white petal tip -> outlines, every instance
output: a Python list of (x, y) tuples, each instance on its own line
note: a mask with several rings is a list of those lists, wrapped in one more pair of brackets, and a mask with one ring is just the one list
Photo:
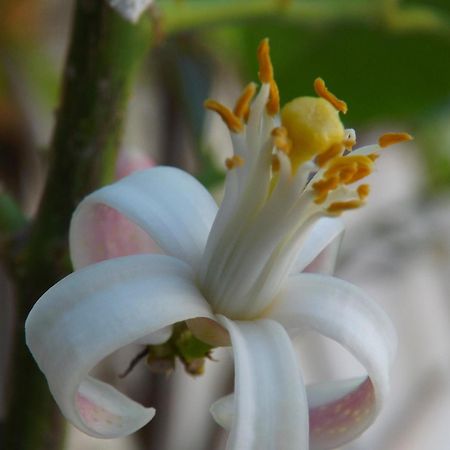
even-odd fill
[(152, 4), (153, 0), (108, 0), (108, 3), (127, 20), (131, 22), (136, 23), (139, 19), (143, 12)]
[(155, 408), (146, 408), (119, 393), (112, 387), (91, 378), (81, 384), (80, 389), (76, 395), (75, 400), (75, 406), (82, 423), (75, 423), (83, 431), (97, 438), (115, 438), (131, 434), (139, 429), (152, 420), (155, 414)]
[(231, 429), (233, 411), (233, 407), (234, 395), (228, 395), (228, 396), (221, 398), (214, 402), (210, 408), (210, 412), (217, 424), (227, 430)]

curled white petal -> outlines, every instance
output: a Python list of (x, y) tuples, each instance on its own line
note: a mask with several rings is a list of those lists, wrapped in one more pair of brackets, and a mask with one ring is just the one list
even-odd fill
[[(230, 334), (233, 348), (235, 364), (235, 385), (236, 399), (234, 403), (234, 418), (227, 446), (227, 450), (296, 450), (307, 447), (308, 439), (308, 424), (306, 395), (295, 353), (288, 335), (281, 325), (271, 320), (244, 322), (230, 321), (221, 315), (220, 320)], [(219, 414), (216, 409), (215, 418)]]
[(131, 22), (137, 22), (142, 14), (153, 2), (153, 0), (107, 0), (110, 5), (115, 9), (127, 20)]
[[(207, 238), (217, 211), (217, 205), (206, 189), (194, 178), (185, 172), (175, 168), (161, 166), (134, 173), (113, 184), (96, 191), (85, 198), (80, 204), (73, 215), (70, 231), (70, 247), (72, 260), (75, 267), (79, 268), (100, 260), (110, 258), (117, 255), (111, 255), (107, 248), (109, 241), (115, 246), (128, 246), (129, 236), (122, 236), (112, 228), (109, 232), (110, 236), (100, 236), (92, 231), (100, 227), (99, 221), (103, 216), (99, 217), (97, 213), (99, 206), (111, 208), (119, 212), (147, 233), (153, 242), (165, 253), (183, 260), (196, 268), (203, 253)], [(145, 246), (143, 251), (149, 251)]]
[(322, 252), (327, 251), (329, 246), (331, 253), (326, 255), (324, 260), (318, 262), (319, 266), (313, 272), (333, 273), (334, 265), (336, 258), (336, 254), (334, 246), (339, 247), (339, 243), (344, 231), (344, 224), (340, 219), (334, 218), (322, 217), (308, 230), (307, 235), (292, 269), (291, 274), (300, 273), (319, 256)]
[(110, 386), (89, 376), (89, 371), (110, 353), (173, 323), (196, 317), (212, 317), (208, 305), (194, 284), (192, 270), (184, 263), (174, 258), (160, 255), (134, 255), (102, 262), (77, 271), (63, 279), (44, 294), (35, 305), (26, 322), (26, 341), (35, 359), (47, 378), (51, 392), (66, 418), (83, 431), (93, 436), (110, 438), (129, 434), (141, 427), (153, 417), (155, 411), (142, 407)]
[(167, 326), (145, 336), (139, 339), (135, 342), (136, 344), (147, 345), (156, 345), (161, 344), (165, 342), (170, 338), (172, 334), (173, 328), (172, 326)]
[(339, 446), (353, 439), (367, 428), (375, 419), (387, 394), (389, 385), (389, 372), (396, 349), (396, 335), (390, 320), (380, 307), (359, 289), (347, 282), (328, 276), (316, 274), (299, 274), (288, 279), (281, 294), (278, 302), (268, 316), (278, 321), (294, 334), (297, 330), (312, 329), (336, 341), (351, 352), (367, 370), (368, 378), (339, 381), (328, 384), (318, 385), (311, 389), (308, 397), (310, 404), (311, 448), (323, 450)]

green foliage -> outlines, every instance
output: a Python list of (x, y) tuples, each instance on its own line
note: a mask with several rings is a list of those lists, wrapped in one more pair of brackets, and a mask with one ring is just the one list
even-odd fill
[(422, 123), (417, 132), (417, 140), (420, 146), (423, 150), (422, 155), (427, 171), (428, 190), (433, 194), (440, 191), (450, 189), (450, 130), (449, 126), (450, 120), (450, 109), (447, 105), (447, 107), (436, 112), (428, 118), (426, 122)]
[(375, 120), (387, 120), (410, 119), (416, 117), (432, 106), (450, 98), (450, 66), (448, 58), (450, 51), (450, 39), (430, 33), (403, 33), (391, 32), (375, 24), (370, 26), (351, 23), (340, 23), (331, 27), (307, 28), (295, 26), (255, 25), (232, 31), (240, 35), (240, 47), (235, 49), (240, 55), (246, 79), (254, 79), (257, 71), (255, 49), (262, 37), (268, 36), (271, 42), (272, 56), (283, 102), (301, 95), (314, 95), (312, 81), (319, 76), (325, 79), (331, 90), (349, 103), (349, 112), (345, 120), (350, 125), (360, 124)]

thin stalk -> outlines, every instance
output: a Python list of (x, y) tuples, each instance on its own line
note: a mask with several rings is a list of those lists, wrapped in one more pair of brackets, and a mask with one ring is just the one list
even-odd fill
[(75, 7), (69, 50), (63, 77), (62, 95), (51, 145), (51, 162), (48, 179), (38, 214), (27, 236), (22, 238), (11, 251), (13, 255), (10, 265), (17, 287), (18, 318), (16, 328), (14, 358), (11, 380), (9, 414), (3, 427), (3, 436), (0, 440), (0, 448), (11, 450), (57, 450), (63, 448), (64, 436), (63, 420), (51, 396), (46, 382), (26, 347), (24, 340), (24, 322), (32, 306), (42, 293), (70, 271), (68, 254), (67, 235), (71, 215), (82, 197), (112, 177), (114, 161), (122, 133), (124, 119), (130, 92), (138, 66), (150, 45), (150, 22), (145, 18), (137, 25), (130, 24), (121, 19), (103, 0), (77, 0)]

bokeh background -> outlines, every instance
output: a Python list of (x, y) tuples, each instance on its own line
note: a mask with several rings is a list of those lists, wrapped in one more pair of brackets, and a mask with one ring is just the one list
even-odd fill
[[(221, 1), (158, 0), (150, 12), (157, 36), (144, 62), (129, 107), (121, 152), (133, 158), (151, 158), (154, 164), (172, 164), (190, 171), (220, 198), (225, 159), (231, 152), (225, 127), (202, 107), (204, 99), (211, 96), (231, 105), (245, 83), (258, 77), (255, 50), (262, 37), (270, 37), (276, 79), (280, 88), (282, 103), (300, 95), (313, 95), (312, 82), (318, 75), (326, 80), (330, 90), (348, 102), (349, 112), (344, 118), (345, 126), (357, 129), (358, 146), (374, 142), (380, 134), (390, 131), (407, 131), (416, 137), (413, 142), (387, 149), (377, 163), (378, 170), (371, 176), (372, 194), (366, 207), (344, 215), (347, 227), (337, 265), (337, 275), (365, 289), (382, 305), (394, 322), (399, 336), (398, 358), (392, 372), (392, 394), (376, 424), (345, 450), (443, 450), (448, 448), (450, 415), (450, 3), (446, 0), (401, 1), (377, 0), (260, 1), (260, 4), (279, 3), (279, 11), (265, 14), (240, 11), (240, 1), (231, 0), (236, 12), (222, 18), (212, 15), (169, 34), (164, 33), (165, 14), (182, 16), (186, 5), (201, 7)], [(9, 238), (5, 230), (20, 229), (23, 221), (32, 219), (37, 210), (48, 167), (48, 147), (57, 111), (65, 53), (70, 35), (73, 6), (71, 1), (45, 0), (2, 0), (0, 7), (0, 210), (19, 210), (21, 214), (0, 214), (1, 242)], [(118, 379), (137, 349), (129, 349), (109, 358), (98, 370), (102, 375), (135, 398), (157, 407), (157, 416), (144, 430), (127, 439), (100, 441), (86, 436), (69, 426), (66, 450), (210, 450), (223, 448), (224, 435), (213, 422), (207, 410), (214, 399), (232, 389), (232, 359), (225, 349), (216, 351), (202, 378), (192, 378), (179, 367), (172, 376), (153, 375), (143, 362), (126, 379)], [(359, 373), (361, 368), (339, 347), (316, 336), (305, 335), (298, 342), (298, 349), (307, 382)], [(7, 415), (10, 360), (15, 356), (11, 338), (14, 325), (14, 295), (7, 271), (2, 269), (0, 288), (0, 420)], [(314, 13), (297, 16), (288, 9), (297, 4), (317, 4)]]

